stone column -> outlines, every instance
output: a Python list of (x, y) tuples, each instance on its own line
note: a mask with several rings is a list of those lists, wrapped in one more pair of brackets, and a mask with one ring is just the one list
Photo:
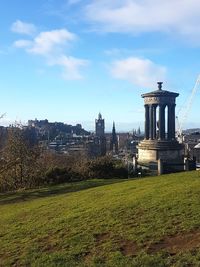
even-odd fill
[(153, 123), (153, 105), (150, 105), (149, 110), (149, 114), (150, 124), (149, 128), (150, 132), (150, 136), (149, 136), (152, 141), (153, 138), (153, 129), (154, 131), (153, 126), (154, 126)]
[(153, 105), (153, 139), (156, 139), (157, 135), (156, 137), (157, 132), (156, 131), (157, 127), (156, 122), (157, 124), (156, 119), (156, 111), (157, 105)]
[(167, 134), (168, 140), (170, 140), (172, 139), (172, 116), (171, 112), (172, 106), (169, 104), (167, 105), (168, 109), (168, 127), (167, 131), (168, 135)]
[(175, 104), (169, 104), (168, 107), (168, 139), (170, 140), (175, 139)]
[(147, 139), (148, 141), (149, 137), (149, 105), (145, 105), (145, 139)]
[(174, 139), (175, 139), (175, 106), (177, 105), (173, 104), (171, 107), (171, 138)]
[(158, 175), (162, 175), (163, 173), (163, 163), (162, 159), (158, 159)]
[(161, 140), (165, 139), (165, 105), (159, 105), (159, 139)]

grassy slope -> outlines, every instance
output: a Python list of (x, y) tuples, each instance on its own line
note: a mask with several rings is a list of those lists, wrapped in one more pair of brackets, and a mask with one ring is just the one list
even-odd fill
[(88, 182), (84, 187), (81, 182), (75, 186), (61, 186), (33, 191), (28, 194), (23, 193), (0, 195), (0, 266), (92, 266), (196, 266), (200, 266), (200, 249), (198, 245), (200, 241), (200, 173), (196, 172), (182, 173), (138, 180), (132, 180), (83, 190), (75, 192), (69, 192), (97, 185), (103, 185), (103, 181)]

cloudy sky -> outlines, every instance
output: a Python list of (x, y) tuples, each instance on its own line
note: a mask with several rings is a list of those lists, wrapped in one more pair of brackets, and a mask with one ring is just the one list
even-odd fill
[[(9, 123), (16, 120), (23, 123), (30, 119), (49, 119), (49, 121), (61, 121), (74, 124), (81, 123), (87, 129), (93, 130), (95, 117), (101, 112), (106, 121), (107, 131), (109, 131), (113, 120), (115, 121), (117, 130), (129, 130), (143, 126), (144, 115), (141, 94), (157, 88), (156, 81), (163, 81), (165, 89), (175, 91), (180, 93), (177, 103), (177, 113), (181, 122), (189, 98), (200, 71), (200, 0), (194, 0), (82, 0), (0, 0), (0, 80), (1, 100), (0, 115), (6, 112), (6, 116), (0, 120), (1, 124)], [(198, 90), (192, 102), (192, 106), (187, 119), (187, 127), (195, 127), (200, 126), (199, 106), (200, 98), (200, 90)]]

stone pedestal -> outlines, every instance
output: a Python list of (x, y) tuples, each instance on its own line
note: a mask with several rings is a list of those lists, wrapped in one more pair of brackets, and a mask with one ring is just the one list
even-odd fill
[(166, 169), (168, 165), (171, 165), (170, 169), (172, 169), (175, 171), (173, 172), (178, 171), (184, 170), (183, 159), (184, 150), (184, 146), (183, 145), (178, 143), (176, 140), (172, 141), (166, 141), (168, 140), (163, 141), (155, 140), (149, 141), (151, 140), (144, 140), (138, 144), (138, 164), (142, 166), (150, 167), (153, 163), (158, 165), (158, 161), (161, 160), (163, 165), (162, 169), (163, 173), (167, 173), (169, 171)]

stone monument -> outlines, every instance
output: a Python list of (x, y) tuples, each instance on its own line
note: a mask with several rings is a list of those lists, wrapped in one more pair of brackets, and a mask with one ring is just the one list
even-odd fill
[(162, 82), (158, 82), (158, 90), (141, 95), (144, 99), (145, 115), (145, 133), (144, 140), (139, 143), (138, 148), (138, 164), (149, 167), (154, 166), (158, 171), (158, 173), (166, 173), (178, 171), (183, 170), (184, 166), (183, 165), (183, 145), (179, 143), (176, 139), (175, 134), (175, 113), (176, 99), (179, 95), (178, 93), (162, 90)]

